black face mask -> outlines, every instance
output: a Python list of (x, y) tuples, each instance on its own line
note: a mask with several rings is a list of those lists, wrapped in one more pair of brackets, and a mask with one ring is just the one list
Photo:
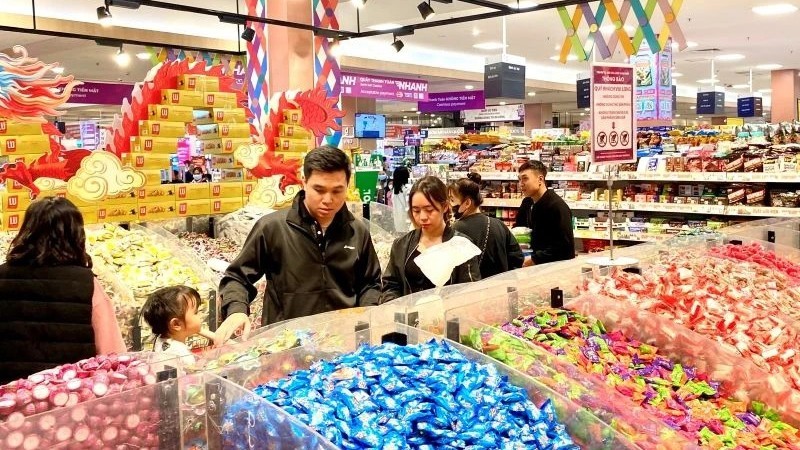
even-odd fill
[(464, 213), (460, 211), (460, 207), (461, 205), (460, 204), (452, 207), (455, 220), (459, 220), (463, 217)]

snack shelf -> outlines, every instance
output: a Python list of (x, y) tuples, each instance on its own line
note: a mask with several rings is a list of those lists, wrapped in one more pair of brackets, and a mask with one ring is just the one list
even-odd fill
[[(773, 173), (755, 172), (619, 172), (615, 177), (615, 181), (638, 181), (693, 182), (749, 182), (772, 183), (800, 183), (800, 173), (792, 172), (777, 172)], [(606, 181), (607, 177), (606, 173), (600, 172), (556, 172), (552, 171), (547, 174), (547, 181)], [(514, 172), (478, 172), (481, 176), (483, 181), (518, 181), (518, 174)], [(468, 172), (451, 172), (447, 179), (453, 180), (465, 177)]]
[[(642, 232), (619, 231), (615, 230), (614, 235), (614, 240), (642, 242), (663, 242), (675, 237), (671, 234), (661, 234)], [(579, 239), (594, 239), (609, 240), (608, 231), (573, 230), (574, 238)]]

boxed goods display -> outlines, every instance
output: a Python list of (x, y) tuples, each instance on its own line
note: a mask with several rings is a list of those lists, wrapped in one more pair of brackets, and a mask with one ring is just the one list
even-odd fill
[(41, 123), (24, 123), (6, 119), (0, 119), (0, 136), (10, 136), (33, 135), (39, 135), (43, 134)]
[(0, 192), (0, 212), (18, 212), (25, 211), (32, 201), (29, 194), (25, 193), (18, 193)]
[(279, 125), (279, 136), (281, 137), (299, 139), (311, 139), (312, 137), (311, 133), (300, 125), (292, 125), (283, 123)]
[(192, 75), (180, 75), (178, 78), (178, 89), (180, 90), (208, 92), (206, 91), (214, 92), (219, 91), (219, 77), (214, 76)]
[(140, 137), (131, 137), (131, 151), (137, 153), (153, 153), (169, 155), (177, 152), (177, 142), (175, 138), (151, 137)]
[(171, 89), (162, 89), (161, 94), (161, 103), (167, 105), (177, 105), (191, 107), (205, 107), (205, 96), (202, 92), (177, 90)]
[(244, 109), (240, 108), (229, 109), (219, 108), (214, 108), (210, 111), (214, 122), (221, 123), (247, 123), (246, 115)]
[(166, 154), (138, 153), (129, 153), (125, 155), (124, 154), (123, 163), (129, 166), (137, 169), (156, 170), (166, 169), (171, 167), (171, 156)]
[(177, 186), (176, 200), (193, 200), (210, 199), (210, 192), (209, 183), (191, 183), (189, 184), (184, 184)]
[(302, 110), (296, 109), (285, 109), (283, 113), (283, 123), (290, 125), (300, 125), (302, 118)]
[(203, 95), (203, 104), (200, 106), (206, 107), (227, 108), (234, 108), (238, 106), (237, 101), (237, 93), (219, 92), (205, 92)]
[(183, 138), (186, 134), (186, 125), (182, 122), (172, 122), (148, 120), (141, 120), (139, 123), (139, 135), (165, 138)]
[(236, 198), (215, 198), (210, 200), (211, 206), (211, 214), (225, 214), (233, 212), (238, 210), (242, 208), (244, 204), (243, 200), (240, 196)]
[(210, 164), (215, 168), (219, 169), (226, 168), (241, 168), (242, 166), (240, 162), (235, 159), (233, 155), (212, 155), (209, 159)]
[(174, 200), (163, 201), (157, 201), (138, 204), (138, 219), (141, 221), (153, 221), (169, 219), (177, 216), (176, 208), (176, 204)]
[(282, 137), (275, 140), (275, 151), (300, 153), (307, 152), (313, 148), (313, 140), (309, 139), (285, 138)]
[(97, 215), (98, 223), (110, 223), (136, 221), (138, 217), (138, 203), (134, 202), (128, 203), (122, 203), (110, 205), (106, 205), (105, 203), (98, 204), (97, 209)]
[(228, 138), (233, 139), (248, 139), (250, 135), (250, 124), (246, 123), (217, 123), (202, 125), (197, 125), (198, 138), (202, 140), (224, 139)]
[(10, 156), (20, 154), (43, 154), (48, 152), (50, 148), (50, 137), (46, 135), (23, 135), (19, 136), (0, 136), (0, 156)]
[(200, 199), (198, 200), (176, 200), (176, 212), (179, 217), (183, 217), (203, 215), (211, 215), (210, 199)]
[(141, 188), (136, 191), (136, 196), (138, 204), (156, 202), (171, 201), (175, 199), (177, 189), (176, 189), (174, 185), (161, 185), (159, 186), (154, 186)]
[(210, 190), (211, 198), (242, 198), (242, 182), (221, 182), (219, 183), (210, 183)]
[(164, 121), (190, 123), (194, 120), (193, 108), (188, 106), (170, 105), (149, 105), (149, 119), (156, 121)]
[(226, 139), (214, 139), (204, 140), (200, 143), (202, 150), (205, 154), (232, 154), (239, 146), (250, 144), (251, 142), (250, 138), (228, 138)]

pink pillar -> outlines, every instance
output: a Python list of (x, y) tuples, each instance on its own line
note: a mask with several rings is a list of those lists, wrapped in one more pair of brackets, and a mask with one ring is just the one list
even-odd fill
[[(268, 44), (270, 83), (270, 90), (272, 94), (289, 90), (308, 90), (314, 88), (314, 73), (313, 32), (276, 26), (268, 26)], [(311, 24), (312, 5), (311, 0), (281, 0), (281, 1), (267, 1), (267, 16), (273, 19), (285, 20), (298, 23)]]
[(772, 90), (771, 103), (771, 122), (777, 123), (778, 122), (798, 120), (798, 101), (800, 98), (800, 71), (794, 69), (774, 70), (771, 75), (771, 86)]
[(525, 114), (524, 127), (527, 135), (532, 129), (541, 129), (545, 128), (545, 121), (552, 121), (552, 104), (548, 103), (544, 103), (542, 104), (525, 104)]

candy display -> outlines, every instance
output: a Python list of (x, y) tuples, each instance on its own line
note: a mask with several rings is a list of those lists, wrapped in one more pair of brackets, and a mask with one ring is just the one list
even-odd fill
[(0, 449), (75, 448), (113, 448), (117, 445), (129, 444), (136, 448), (157, 448), (159, 415), (156, 399), (156, 373), (146, 356), (123, 354), (96, 357), (56, 367), (7, 384), (0, 389)]
[(247, 206), (225, 216), (217, 222), (215, 235), (220, 238), (225, 238), (241, 246), (244, 242), (258, 220), (265, 216), (274, 212), (274, 210), (264, 209), (252, 206)]
[(764, 246), (756, 242), (752, 242), (741, 245), (730, 244), (714, 247), (709, 250), (710, 254), (717, 257), (728, 258), (740, 261), (748, 261), (781, 272), (790, 278), (793, 284), (800, 283), (800, 264), (794, 262), (771, 251), (767, 250)]
[(796, 389), (800, 387), (800, 358), (796, 355), (800, 344), (797, 321), (800, 315), (795, 306), (800, 298), (797, 292), (790, 288), (790, 279), (781, 273), (753, 263), (711, 257), (696, 248), (661, 252), (652, 264), (642, 269), (642, 275), (613, 269), (608, 275), (598, 275), (585, 281), (582, 287), (586, 292), (632, 303), (642, 309), (664, 316), (696, 332), (732, 346), (742, 355), (769, 372), (782, 374)]
[[(333, 360), (316, 362), (310, 369), (296, 372), (289, 377), (256, 387), (255, 392), (318, 431), (341, 448), (442, 448), (449, 446), (460, 448), (503, 448), (578, 449), (559, 421), (553, 404), (548, 401), (538, 407), (529, 400), (525, 390), (508, 383), (493, 365), (477, 364), (468, 360), (457, 350), (446, 343), (433, 341), (424, 344), (403, 346), (392, 344), (360, 347), (356, 352), (339, 356)], [(235, 433), (228, 433), (224, 439), (236, 442)]]
[(566, 359), (586, 372), (600, 378), (672, 428), (706, 448), (792, 448), (800, 443), (798, 430), (779, 420), (777, 413), (757, 402), (748, 405), (733, 399), (720, 382), (713, 380), (695, 368), (675, 363), (661, 356), (658, 349), (630, 338), (618, 331), (607, 332), (600, 321), (571, 311), (561, 310), (545, 310), (531, 316), (522, 316), (501, 326), (503, 331), (528, 341)]

